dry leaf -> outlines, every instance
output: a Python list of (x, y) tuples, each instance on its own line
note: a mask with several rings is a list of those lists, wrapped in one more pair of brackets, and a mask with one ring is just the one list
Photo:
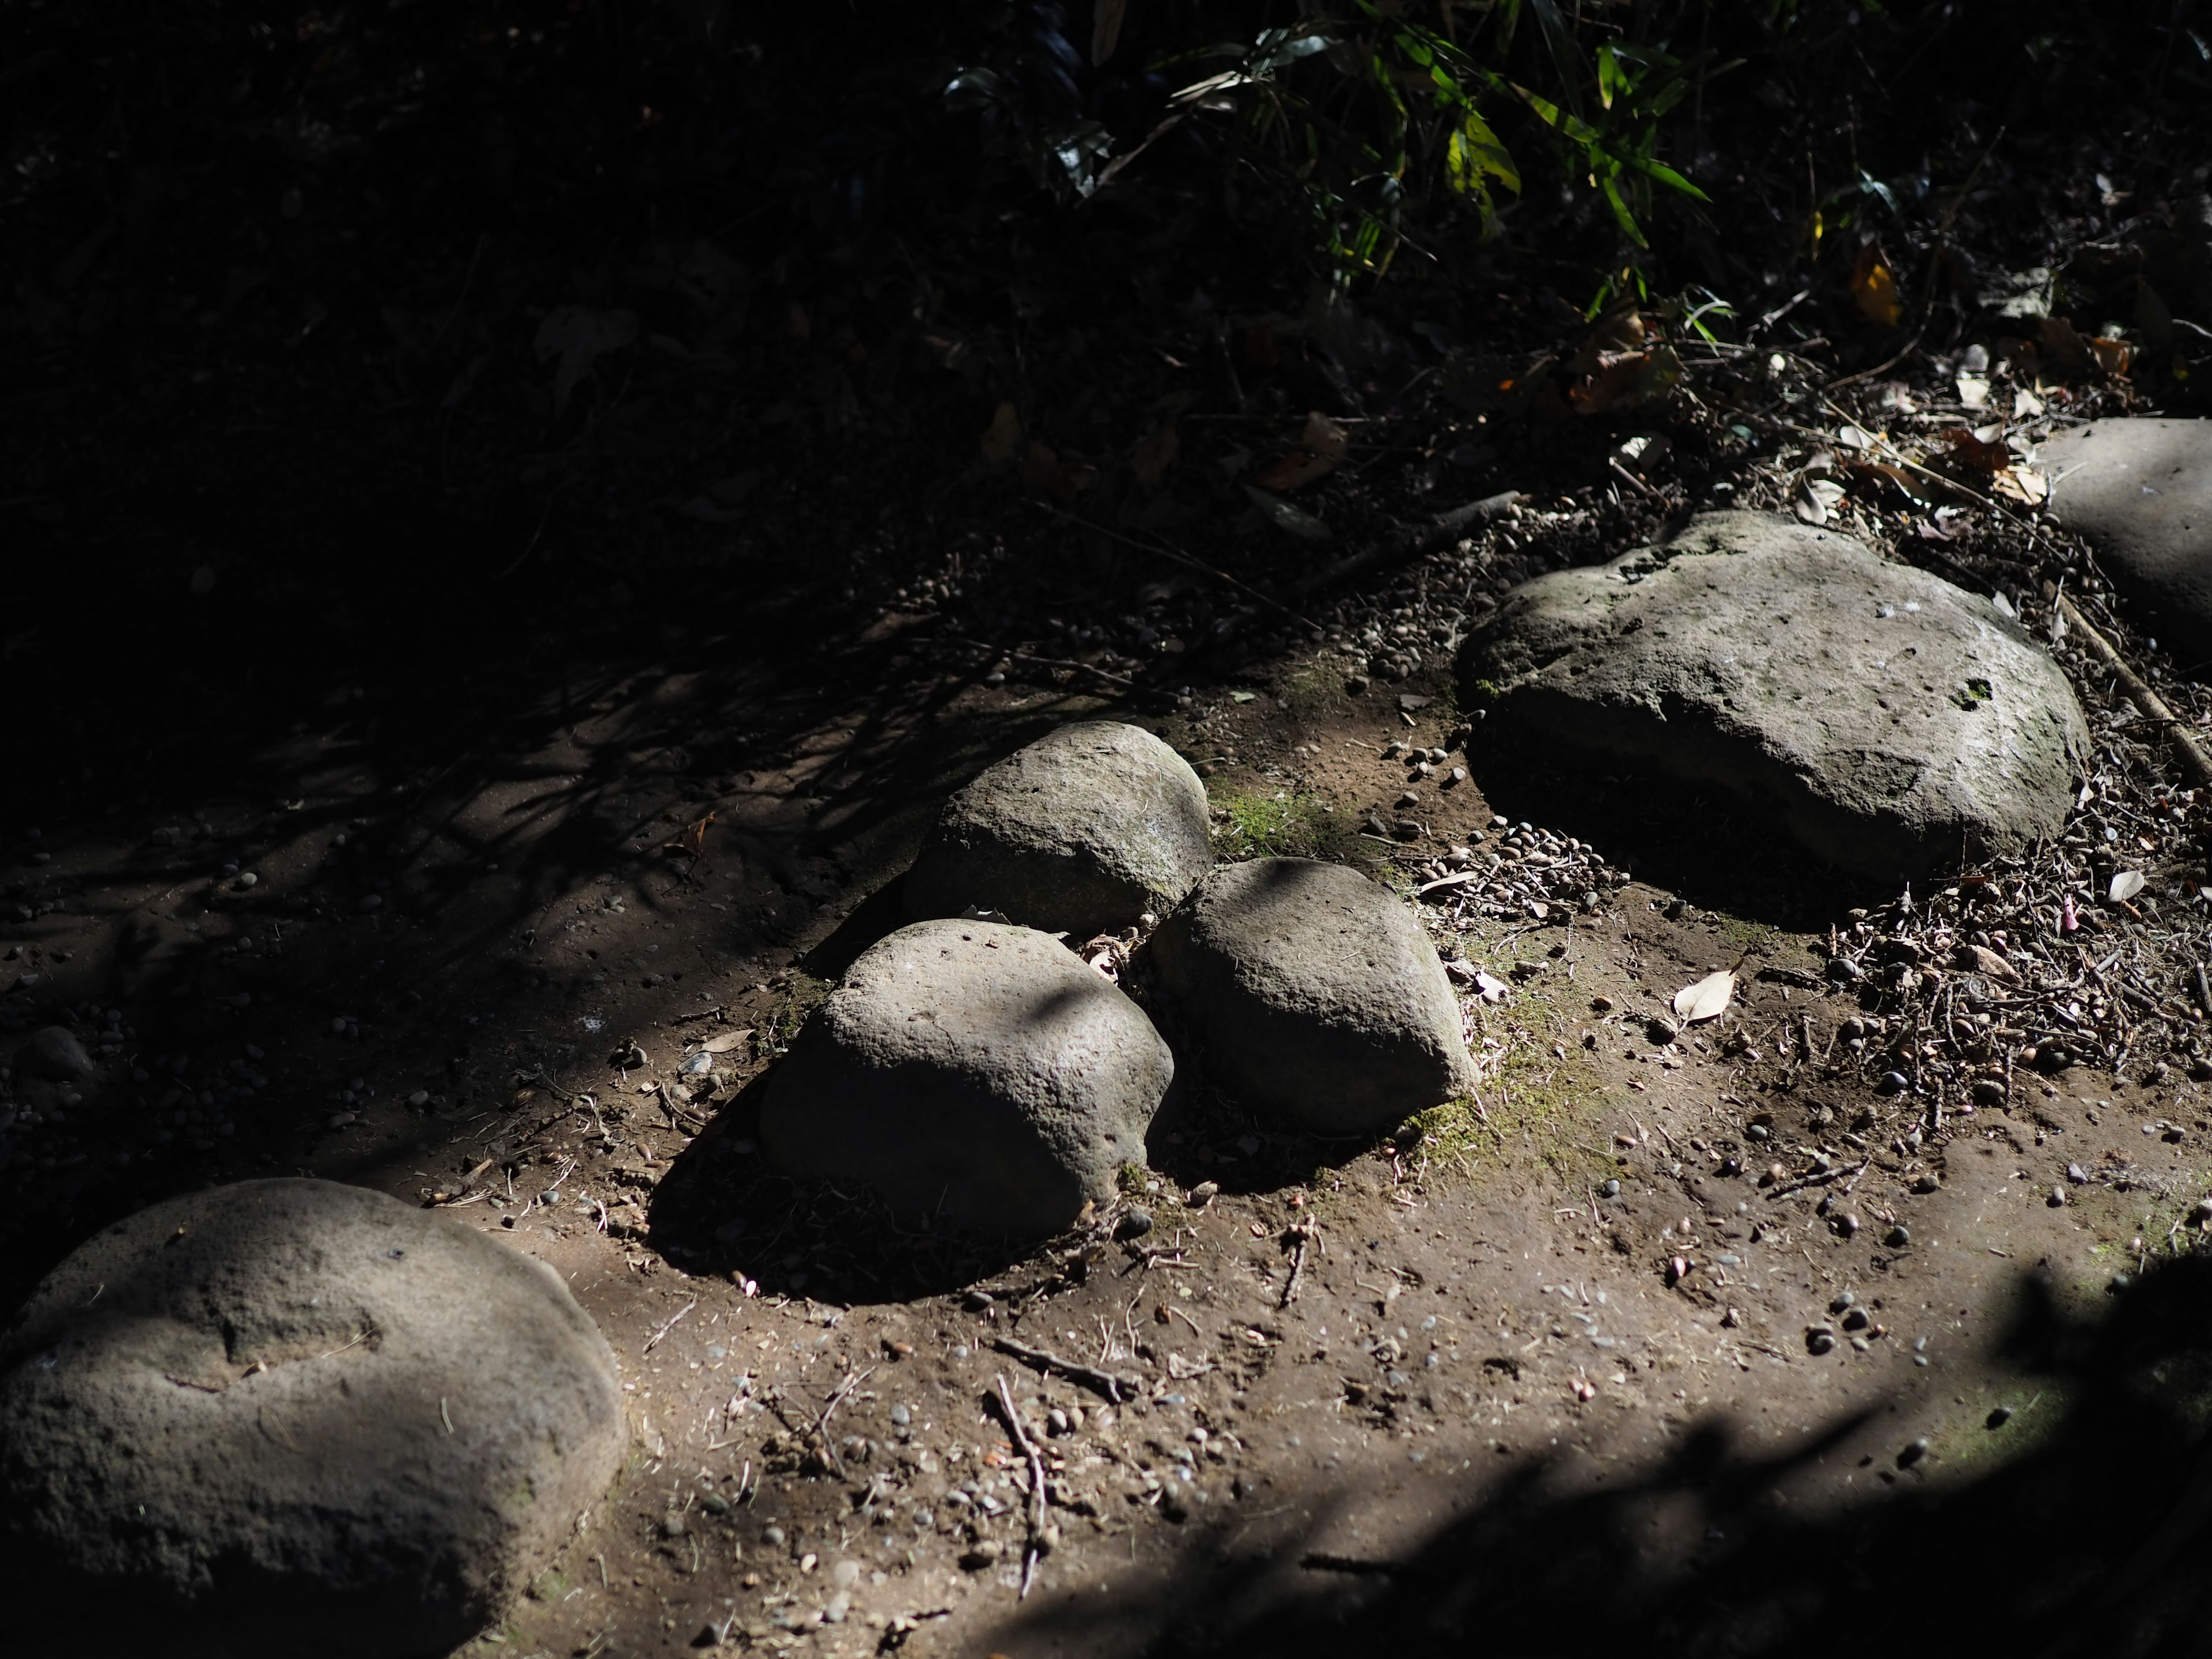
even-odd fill
[(988, 461), (1002, 462), (1012, 458), (1020, 440), (1021, 426), (1015, 404), (1010, 401), (1000, 404), (990, 425), (980, 440), (981, 454)]
[(1730, 1006), (1737, 977), (1732, 970), (1719, 970), (1676, 993), (1672, 1006), (1677, 1018), (1687, 1024), (1699, 1023), (1717, 1018)]
[(2143, 890), (2146, 880), (2143, 872), (2138, 870), (2123, 870), (2116, 872), (2111, 881), (2107, 896), (2115, 903), (2130, 902)]
[(1328, 539), (1333, 533), (1326, 521), (1248, 483), (1244, 492), (1269, 520), (1284, 531), (1304, 539), (1319, 540)]
[(2002, 471), (2013, 464), (2014, 458), (2008, 447), (2002, 442), (1984, 441), (1966, 428), (1954, 428), (1940, 434), (1956, 457), (1981, 470), (1992, 474)]
[(1962, 372), (1956, 376), (1956, 387), (1960, 402), (1968, 410), (1982, 410), (1989, 405), (1991, 391), (1990, 381), (1986, 375)]
[(1255, 477), (1252, 482), (1260, 488), (1279, 491), (1294, 490), (1334, 471), (1348, 452), (1348, 434), (1321, 411), (1310, 412), (1301, 441), (1301, 447), (1290, 452)]
[(2084, 342), (2099, 370), (2108, 377), (2124, 378), (2128, 373), (2130, 356), (2130, 348), (2123, 342), (2099, 337), (2089, 337)]
[(1902, 319), (1904, 307), (1893, 271), (1885, 260), (1877, 244), (1869, 243), (1861, 248), (1850, 281), (1850, 289), (1860, 313), (1869, 319), (1885, 328), (1896, 328)]
[(1484, 970), (1476, 974), (1475, 985), (1483, 1002), (1492, 1004), (1502, 1003), (1510, 988), (1506, 983)]
[(1992, 478), (1991, 489), (1993, 494), (2027, 506), (2039, 506), (2048, 496), (2049, 482), (2039, 473), (2027, 466), (2015, 465), (2002, 469)]
[(700, 1044), (701, 1050), (708, 1054), (721, 1054), (735, 1050), (748, 1041), (753, 1034), (752, 1028), (742, 1028), (736, 1030), (722, 1033), (708, 1039)]
[(1171, 425), (1160, 428), (1140, 441), (1129, 453), (1130, 470), (1140, 485), (1147, 490), (1158, 489), (1179, 449), (1179, 430)]
[(1989, 947), (1978, 945), (1971, 947), (1975, 969), (1986, 976), (2009, 985), (2017, 986), (2022, 982), (2021, 975), (2007, 958)]

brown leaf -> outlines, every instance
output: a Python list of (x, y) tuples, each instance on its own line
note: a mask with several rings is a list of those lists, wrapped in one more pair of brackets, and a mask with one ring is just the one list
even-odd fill
[(1158, 489), (1179, 450), (1179, 431), (1171, 424), (1155, 430), (1133, 447), (1129, 455), (1130, 470), (1140, 485), (1147, 490)]
[(2013, 465), (2014, 459), (2009, 448), (2001, 441), (1988, 441), (1979, 439), (1970, 430), (1962, 427), (1948, 429), (1940, 434), (1956, 457), (1972, 466), (1993, 475), (2003, 471)]
[(1348, 434), (1321, 411), (1313, 411), (1309, 416), (1300, 446), (1273, 463), (1251, 481), (1259, 487), (1275, 491), (1291, 491), (1332, 472), (1348, 453)]
[(1601, 357), (1594, 372), (1571, 386), (1567, 396), (1576, 413), (1589, 417), (1612, 409), (1629, 409), (1653, 399), (1680, 381), (1681, 363), (1670, 348), (1662, 346), (1645, 352)]
[(1644, 320), (1634, 305), (1620, 305), (1601, 314), (1565, 368), (1570, 380), (1583, 380), (1600, 369), (1607, 359), (1640, 354), (1647, 337)]
[(1012, 458), (1020, 440), (1021, 424), (1014, 403), (1008, 401), (1000, 404), (990, 425), (981, 437), (980, 445), (981, 455), (986, 461), (1002, 462)]

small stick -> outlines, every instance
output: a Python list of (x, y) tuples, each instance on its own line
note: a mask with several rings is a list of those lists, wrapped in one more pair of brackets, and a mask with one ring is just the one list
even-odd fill
[(1066, 1360), (1046, 1351), (1031, 1347), (1007, 1337), (994, 1338), (993, 1346), (998, 1351), (1041, 1371), (1054, 1372), (1100, 1393), (1111, 1403), (1118, 1405), (1141, 1389), (1141, 1383), (1081, 1363)]
[(1031, 1476), (1027, 1518), (1029, 1536), (1025, 1546), (1022, 1578), (1018, 1600), (1025, 1599), (1032, 1584), (1036, 1565), (1042, 1552), (1045, 1525), (1045, 1468), (1042, 1452), (1029, 1433), (1013, 1404), (1003, 1373), (995, 1376), (997, 1405), (1018, 1449), (1025, 1455)]
[(1279, 1309), (1287, 1308), (1295, 1298), (1299, 1286), (1305, 1261), (1310, 1228), (1300, 1226), (1292, 1231), (1293, 1253), (1291, 1269), (1279, 1300)]
[(2079, 631), (2090, 651), (2107, 665), (2147, 716), (2160, 723), (2177, 759), (2199, 786), (2212, 787), (2212, 757), (2191, 737), (2169, 706), (2126, 664), (2115, 647), (2087, 620), (2069, 596), (2061, 592), (2055, 604), (2070, 628)]
[(644, 1346), (641, 1352), (650, 1352), (674, 1326), (696, 1307), (698, 1302), (695, 1298), (655, 1331)]
[(842, 1477), (843, 1474), (827, 1432), (827, 1426), (830, 1417), (847, 1395), (878, 1367), (872, 1365), (862, 1370), (849, 1374), (833, 1394), (815, 1422), (813, 1432), (820, 1443), (823, 1458), (832, 1471)]

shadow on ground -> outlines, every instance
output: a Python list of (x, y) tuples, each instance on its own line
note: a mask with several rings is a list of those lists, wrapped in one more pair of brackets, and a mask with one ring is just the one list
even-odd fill
[(2016, 1316), (1990, 1358), (2014, 1384), (2009, 1417), (1967, 1417), (1925, 1447), (1901, 1440), (1881, 1407), (1843, 1417), (1784, 1453), (1753, 1450), (1726, 1420), (1694, 1425), (1670, 1455), (1623, 1483), (1598, 1486), (1540, 1461), (1516, 1470), (1415, 1547), (1381, 1560), (1319, 1553), (1314, 1542), (1349, 1495), (1276, 1493), (1245, 1503), (1311, 1503), (1315, 1522), (1265, 1553), (1235, 1547), (1238, 1518), (1224, 1517), (1213, 1548), (1183, 1551), (1182, 1576), (1070, 1598), (1010, 1624), (994, 1640), (1008, 1655), (1146, 1652), (1283, 1656), (1544, 1652), (1763, 1656), (1958, 1651), (2160, 1659), (2204, 1653), (2212, 1591), (2199, 1566), (2212, 1524), (2212, 1459), (2203, 1424), (2212, 1366), (2212, 1262), (2191, 1259), (2156, 1269), (2106, 1307), (2063, 1308), (2040, 1278), (2022, 1280)]

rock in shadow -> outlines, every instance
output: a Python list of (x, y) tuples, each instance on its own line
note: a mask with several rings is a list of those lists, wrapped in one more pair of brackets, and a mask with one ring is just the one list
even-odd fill
[(756, 1285), (760, 1293), (799, 1296), (846, 1304), (903, 1301), (959, 1289), (1026, 1257), (1036, 1241), (963, 1235), (902, 1222), (882, 1199), (859, 1183), (793, 1180), (773, 1168), (759, 1141), (760, 1109), (775, 1073), (771, 1066), (732, 1097), (677, 1159), (656, 1188), (648, 1211), (647, 1244), (691, 1274), (720, 1274)]
[(1941, 1650), (2160, 1659), (2203, 1653), (2212, 1585), (2197, 1566), (2212, 1537), (2212, 1458), (2202, 1419), (2212, 1370), (2212, 1261), (2192, 1258), (2157, 1270), (2114, 1303), (2083, 1310), (2031, 1278), (1998, 1357), (2013, 1372), (2008, 1406), (1953, 1409), (1951, 1379), (1923, 1394), (1905, 1382), (1895, 1402), (1933, 1431), (1923, 1439), (1880, 1406), (1841, 1417), (1781, 1451), (1720, 1421), (1697, 1425), (1642, 1471), (1614, 1464), (1597, 1480), (1553, 1455), (1470, 1490), (1468, 1505), (1412, 1549), (1355, 1559), (1317, 1547), (1349, 1491), (1273, 1492), (1269, 1503), (1313, 1516), (1269, 1549), (1234, 1548), (1244, 1516), (1224, 1516), (1213, 1548), (1182, 1551), (1180, 1577), (1076, 1595), (1016, 1619), (988, 1644), (1010, 1653), (1214, 1655), (1340, 1659), (1347, 1653), (1455, 1656), (1477, 1651), (1796, 1657)]
[(1755, 805), (1717, 785), (1694, 783), (1622, 767), (1601, 769), (1573, 763), (1538, 744), (1487, 741), (1480, 729), (1468, 746), (1471, 774), (1496, 811), (1514, 822), (1527, 822), (1587, 842), (1610, 864), (1698, 906), (1790, 929), (1826, 927), (1844, 908), (1895, 898), (1897, 884), (1828, 866), (1803, 850)]
[(906, 924), (904, 890), (906, 878), (902, 873), (874, 890), (853, 908), (827, 937), (805, 955), (799, 964), (805, 972), (825, 981), (837, 981), (864, 951)]

